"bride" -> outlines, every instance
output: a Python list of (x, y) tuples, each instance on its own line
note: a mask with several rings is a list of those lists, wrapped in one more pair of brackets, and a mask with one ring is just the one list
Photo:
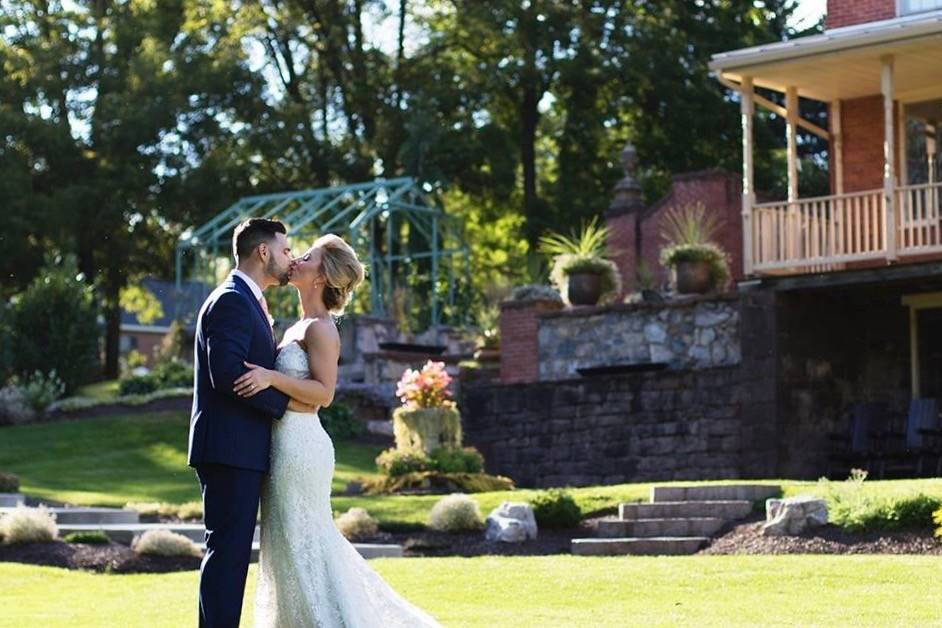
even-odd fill
[(334, 525), (330, 498), (335, 459), (332, 441), (320, 423), (316, 408), (329, 406), (334, 396), (341, 340), (331, 315), (341, 313), (364, 276), (364, 269), (350, 246), (336, 235), (326, 235), (318, 239), (303, 256), (293, 261), (289, 282), (297, 288), (304, 316), (285, 333), (273, 371), (246, 363), (250, 370), (236, 384), (236, 391), (247, 397), (270, 386), (313, 408), (313, 412), (288, 411), (273, 427), (270, 471), (263, 484), (261, 498), (260, 555), (255, 607), (255, 626), (349, 628), (439, 626), (433, 618), (401, 597), (373, 570)]

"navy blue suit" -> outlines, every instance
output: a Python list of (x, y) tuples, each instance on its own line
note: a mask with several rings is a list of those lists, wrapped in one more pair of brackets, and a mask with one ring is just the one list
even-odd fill
[(221, 627), (238, 626), (259, 502), (262, 477), (269, 467), (272, 420), (281, 418), (287, 407), (289, 397), (271, 387), (245, 399), (233, 392), (234, 381), (247, 371), (244, 361), (273, 369), (276, 350), (268, 320), (248, 285), (240, 277), (231, 276), (211, 293), (199, 311), (194, 346), (195, 378), (193, 406), (190, 424), (188, 462), (197, 472), (202, 491), (207, 550), (201, 565), (199, 601), (199, 626)]

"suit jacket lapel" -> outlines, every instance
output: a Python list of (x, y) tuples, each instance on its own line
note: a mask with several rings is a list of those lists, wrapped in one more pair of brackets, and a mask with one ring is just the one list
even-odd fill
[(270, 322), (260, 304), (255, 298), (253, 293), (243, 280), (237, 276), (232, 277), (234, 283), (241, 292), (246, 295), (253, 304), (255, 310), (264, 322), (265, 327), (269, 330), (269, 335), (272, 349), (274, 352), (275, 346), (274, 337)]

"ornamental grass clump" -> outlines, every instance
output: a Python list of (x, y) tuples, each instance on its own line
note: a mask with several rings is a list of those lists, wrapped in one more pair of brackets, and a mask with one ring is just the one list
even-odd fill
[(54, 515), (43, 506), (33, 508), (20, 505), (0, 518), (0, 535), (4, 544), (47, 542), (54, 541), (58, 535), (58, 529)]
[(429, 526), (432, 530), (447, 532), (458, 532), (479, 530), (483, 528), (483, 520), (478, 503), (467, 495), (460, 493), (454, 493), (439, 500), (432, 508), (429, 515)]
[(170, 557), (180, 557), (189, 556), (200, 557), (202, 552), (197, 544), (186, 536), (163, 529), (152, 529), (135, 538), (131, 547), (137, 553), (143, 555), (152, 555)]
[(357, 540), (371, 538), (376, 536), (379, 530), (377, 521), (371, 517), (366, 509), (359, 507), (353, 507), (336, 519), (336, 523), (337, 527), (343, 536), (349, 540)]

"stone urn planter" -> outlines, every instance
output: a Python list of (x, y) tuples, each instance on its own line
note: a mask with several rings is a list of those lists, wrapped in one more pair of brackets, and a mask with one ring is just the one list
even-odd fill
[(709, 291), (711, 287), (711, 274), (709, 262), (697, 260), (699, 261), (679, 261), (676, 265), (676, 283), (678, 293), (685, 294), (697, 293), (701, 294)]
[(574, 272), (567, 275), (568, 281), (567, 295), (570, 303), (574, 305), (582, 305), (593, 306), (598, 303), (602, 293), (602, 277), (600, 273), (588, 272)]
[(460, 447), (462, 440), (460, 413), (453, 407), (410, 409), (401, 406), (393, 411), (393, 425), (396, 448), (402, 451), (424, 451), (427, 455), (439, 447)]

